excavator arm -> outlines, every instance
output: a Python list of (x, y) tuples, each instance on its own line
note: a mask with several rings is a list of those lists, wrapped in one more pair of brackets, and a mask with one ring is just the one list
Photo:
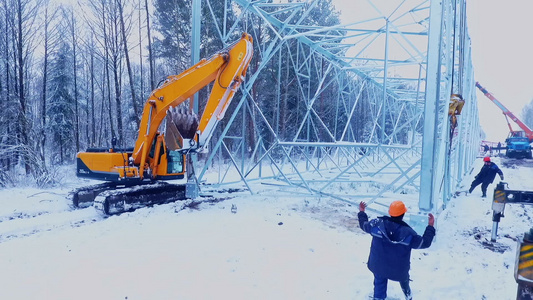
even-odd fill
[[(231, 46), (226, 50), (220, 52), (208, 59), (204, 59), (179, 75), (169, 76), (162, 86), (152, 92), (144, 107), (137, 140), (132, 155), (135, 165), (139, 165), (139, 173), (142, 179), (145, 173), (147, 156), (160, 124), (166, 116), (169, 108), (178, 106), (208, 84), (214, 82), (210, 95), (199, 122), (198, 133), (195, 139), (198, 148), (203, 148), (209, 142), (216, 124), (223, 118), (225, 112), (235, 93), (242, 82), (253, 54), (252, 39), (250, 35), (243, 33), (241, 40)], [(179, 143), (181, 147), (187, 147), (186, 143)]]

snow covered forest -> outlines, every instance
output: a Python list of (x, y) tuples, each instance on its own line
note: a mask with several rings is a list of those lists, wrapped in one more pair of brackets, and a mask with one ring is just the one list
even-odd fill
[[(154, 88), (169, 75), (178, 74), (191, 65), (191, 1), (179, 0), (138, 0), (134, 1), (114, 0), (80, 1), (75, 4), (66, 4), (50, 0), (2, 0), (0, 4), (0, 26), (5, 33), (0, 41), (0, 144), (0, 186), (12, 186), (21, 181), (34, 181), (37, 186), (54, 185), (58, 165), (72, 164), (76, 153), (90, 147), (110, 147), (112, 138), (116, 138), (120, 147), (132, 146), (136, 138), (141, 111), (146, 99)], [(254, 47), (261, 47), (262, 41), (271, 39), (273, 33), (252, 15), (242, 17), (241, 28), (228, 28), (239, 12), (235, 3), (223, 1), (210, 1), (202, 6), (201, 46), (200, 58), (208, 57), (237, 39), (243, 31), (250, 32), (255, 40)], [(279, 111), (276, 130), (282, 135), (289, 126), (297, 126), (298, 112), (292, 108), (302, 105), (302, 96), (295, 85), (293, 71), (287, 67), (279, 77), (284, 82), (280, 91), (284, 106), (277, 108), (268, 100), (275, 91), (271, 86), (279, 86), (272, 70), (264, 69), (255, 83), (251, 96), (268, 112)], [(335, 12), (331, 0), (323, 0), (309, 12), (308, 24), (333, 25), (339, 23), (339, 13)], [(363, 136), (369, 126), (363, 103), (359, 108), (355, 135)], [(337, 108), (327, 98), (329, 93), (322, 93), (319, 114), (326, 116)], [(271, 60), (271, 65), (290, 65), (295, 58), (287, 54)], [(219, 27), (233, 34), (226, 34), (227, 40), (221, 41)], [(254, 129), (249, 128), (246, 136), (255, 140)], [(257, 65), (256, 59), (249, 68), (253, 72)], [(365, 91), (360, 101), (365, 102), (364, 94), (372, 91)], [(328, 125), (334, 126), (335, 120), (330, 120)], [(202, 90), (199, 101), (207, 92)]]

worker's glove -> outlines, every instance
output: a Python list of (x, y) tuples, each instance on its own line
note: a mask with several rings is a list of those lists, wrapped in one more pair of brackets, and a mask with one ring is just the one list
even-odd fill
[(504, 179), (504, 176), (502, 175), (500, 175), (501, 181), (505, 180)]
[(359, 210), (362, 212), (364, 212), (367, 205), (365, 202), (361, 201), (359, 205)]
[(430, 226), (434, 226), (435, 219), (433, 214), (429, 213), (428, 216), (428, 225)]

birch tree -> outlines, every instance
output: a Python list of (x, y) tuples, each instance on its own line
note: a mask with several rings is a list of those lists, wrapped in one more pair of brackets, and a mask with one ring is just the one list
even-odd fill
[(34, 56), (34, 50), (40, 37), (37, 33), (39, 26), (37, 17), (43, 1), (35, 0), (9, 0), (4, 2), (6, 18), (10, 24), (11, 32), (9, 36), (13, 40), (8, 42), (13, 48), (12, 56), (8, 54), (8, 59), (12, 59), (14, 70), (12, 80), (10, 76), (9, 81), (13, 80), (13, 97), (17, 102), (14, 132), (9, 132), (15, 136), (15, 145), (19, 147), (15, 154), (16, 159), (21, 158), (26, 174), (30, 175), (32, 171), (32, 163), (37, 155), (35, 155), (35, 150), (31, 143), (32, 138), (31, 135), (32, 126), (31, 111), (31, 90), (28, 90), (32, 76), (30, 76)]

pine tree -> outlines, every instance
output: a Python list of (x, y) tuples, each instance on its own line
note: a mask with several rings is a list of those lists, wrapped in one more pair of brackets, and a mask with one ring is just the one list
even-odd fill
[(74, 128), (75, 111), (73, 91), (72, 65), (71, 48), (68, 42), (63, 41), (62, 44), (52, 56), (50, 64), (50, 72), (49, 91), (50, 99), (47, 113), (49, 121), (49, 129), (53, 144), (54, 153), (53, 162), (65, 163), (66, 159), (74, 157), (75, 151), (75, 143), (73, 143), (75, 137)]
[(156, 56), (164, 60), (169, 66), (164, 75), (177, 74), (186, 69), (190, 65), (191, 49), (191, 1), (179, 0), (155, 0), (154, 4), (155, 10), (155, 16), (154, 25), (156, 29), (162, 36), (162, 38), (156, 38), (153, 44)]

